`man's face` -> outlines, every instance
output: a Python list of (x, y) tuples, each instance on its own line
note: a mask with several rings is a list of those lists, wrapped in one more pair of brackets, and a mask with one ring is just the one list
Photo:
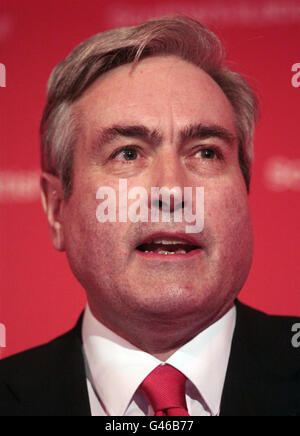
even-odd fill
[[(72, 270), (87, 292), (89, 303), (94, 314), (108, 326), (118, 332), (123, 331), (126, 324), (151, 321), (154, 329), (157, 322), (189, 324), (195, 331), (228, 310), (245, 281), (251, 266), (253, 243), (246, 187), (239, 165), (237, 140), (231, 140), (236, 137), (235, 117), (231, 105), (218, 85), (201, 69), (174, 56), (148, 58), (141, 61), (134, 70), (131, 65), (121, 66), (100, 77), (76, 103), (74, 109), (81, 117), (81, 134), (75, 149), (73, 173), (73, 193), (63, 208), (63, 242)], [(127, 179), (128, 192), (134, 187), (144, 187), (149, 195), (148, 207), (151, 207), (150, 193), (152, 187), (179, 187), (204, 188), (204, 229), (200, 233), (186, 234), (186, 222), (127, 222), (113, 222), (99, 223), (95, 215), (100, 201), (95, 197), (98, 189), (105, 186), (113, 188), (116, 193), (118, 211), (119, 179)], [(158, 254), (172, 248), (173, 240), (189, 251), (185, 254)], [(207, 127), (208, 135), (182, 134), (190, 131), (198, 131), (195, 126)], [(145, 137), (145, 129), (128, 129), (133, 126), (142, 126), (156, 134)], [(102, 134), (117, 126), (113, 135)], [(191, 201), (194, 213), (196, 209), (194, 194)], [(188, 207), (187, 203), (173, 206)], [(193, 237), (193, 242), (184, 240)]]

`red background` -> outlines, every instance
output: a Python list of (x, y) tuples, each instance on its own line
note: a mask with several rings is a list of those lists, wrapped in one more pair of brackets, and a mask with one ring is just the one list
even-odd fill
[(231, 67), (246, 75), (257, 91), (261, 101), (261, 116), (255, 140), (256, 155), (250, 199), (256, 238), (256, 247), (253, 268), (240, 297), (242, 301), (270, 313), (300, 315), (299, 234), (300, 206), (299, 202), (300, 180), (299, 121), (300, 87), (292, 87), (292, 65), (300, 62), (300, 2), (284, 0), (213, 1), (197, 0), (173, 1), (37, 0), (0, 0), (0, 62), (6, 66), (6, 88), (0, 88), (0, 272), (0, 323), (7, 327), (7, 347), (0, 350), (4, 357), (46, 341), (69, 329), (76, 320), (85, 303), (85, 294), (70, 272), (65, 255), (54, 250), (51, 244), (46, 221), (42, 211), (38, 194), (39, 147), (38, 127), (45, 99), (46, 82), (53, 67), (72, 50), (77, 43), (93, 34), (114, 27), (137, 24), (147, 19), (171, 13), (181, 12), (199, 19), (212, 28), (224, 42)]

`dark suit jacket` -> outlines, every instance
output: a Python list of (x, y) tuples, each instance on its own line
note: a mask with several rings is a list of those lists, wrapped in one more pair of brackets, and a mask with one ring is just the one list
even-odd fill
[[(268, 315), (250, 308), (237, 301), (237, 320), (221, 405), (221, 416), (300, 416), (300, 348), (293, 348), (291, 341), (293, 324), (300, 322), (298, 318), (275, 316)], [(49, 343), (0, 361), (0, 416), (90, 416), (90, 410), (81, 340), (81, 319), (74, 329)]]

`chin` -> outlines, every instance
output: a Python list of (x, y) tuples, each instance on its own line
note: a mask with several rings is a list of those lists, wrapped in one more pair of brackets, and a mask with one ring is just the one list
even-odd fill
[(181, 318), (185, 316), (194, 314), (198, 316), (199, 312), (206, 306), (207, 300), (205, 291), (198, 288), (197, 289), (190, 286), (179, 286), (178, 283), (173, 285), (169, 284), (165, 286), (161, 285), (157, 285), (147, 289), (144, 289), (143, 295), (136, 295), (135, 301), (134, 303), (136, 312), (140, 311), (141, 312), (160, 316)]

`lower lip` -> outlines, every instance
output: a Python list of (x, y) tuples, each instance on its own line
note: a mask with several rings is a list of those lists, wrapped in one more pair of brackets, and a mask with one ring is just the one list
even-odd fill
[(144, 252), (137, 250), (136, 249), (137, 254), (146, 259), (152, 260), (169, 261), (175, 261), (188, 260), (201, 254), (203, 250), (200, 247), (199, 249), (191, 250), (190, 252), (183, 254), (184, 253), (172, 254), (160, 254), (153, 252)]

